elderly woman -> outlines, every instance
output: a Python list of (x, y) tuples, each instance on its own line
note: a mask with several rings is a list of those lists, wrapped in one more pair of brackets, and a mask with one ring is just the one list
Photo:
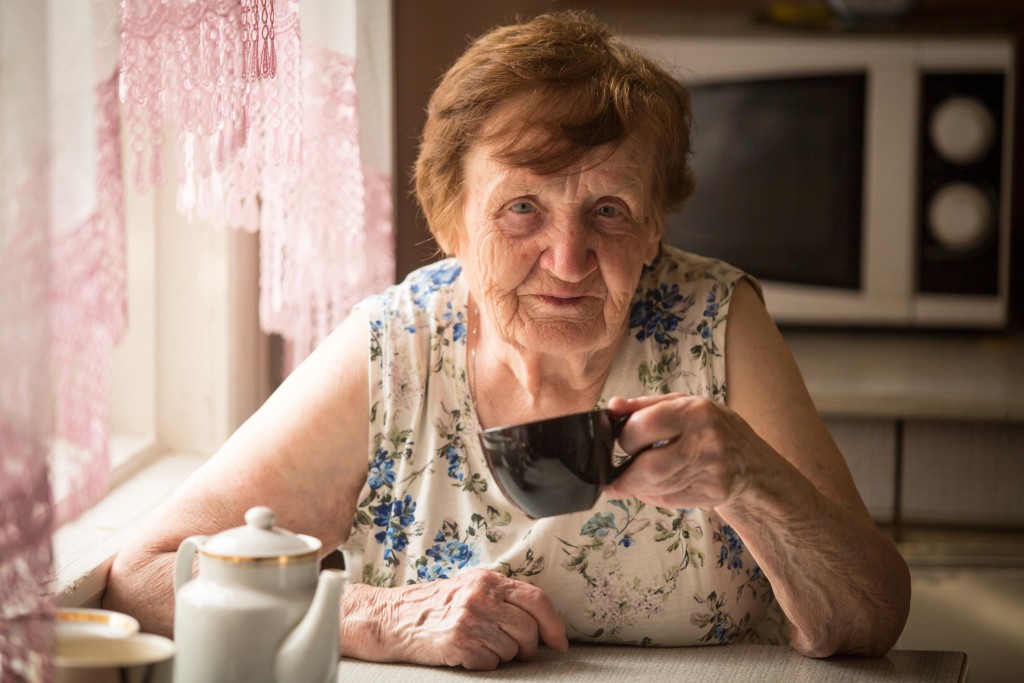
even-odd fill
[[(691, 194), (688, 97), (685, 89), (664, 71), (611, 36), (588, 15), (561, 13), (498, 29), (478, 39), (447, 73), (432, 97), (415, 176), (419, 200), (440, 247), (453, 258), (422, 268), (381, 295), (364, 301), (213, 458), (168, 501), (146, 534), (124, 549), (114, 562), (105, 603), (137, 615), (147, 630), (169, 632), (172, 621), (171, 561), (182, 538), (238, 525), (249, 505), (274, 507), (281, 525), (345, 548), (353, 580), (342, 600), (341, 647), (349, 657), (485, 668), (532, 655), (541, 643), (560, 651), (572, 641), (678, 646), (730, 642), (753, 630), (776, 600), (787, 618), (793, 648), (809, 656), (885, 653), (900, 635), (909, 606), (909, 572), (893, 545), (873, 524), (838, 450), (816, 413), (791, 357), (749, 277), (724, 263), (675, 250), (662, 243), (664, 219)], [(531, 521), (505, 498), (488, 471), (477, 437), (480, 429), (603, 407), (631, 416), (618, 442), (629, 453), (659, 441), (667, 445), (643, 451), (590, 511)]]

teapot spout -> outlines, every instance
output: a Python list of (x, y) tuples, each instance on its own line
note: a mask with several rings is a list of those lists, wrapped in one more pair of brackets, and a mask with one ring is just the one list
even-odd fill
[(315, 594), (306, 614), (287, 636), (278, 651), (275, 664), (276, 680), (282, 683), (288, 681), (315, 683), (323, 683), (336, 680), (339, 658), (339, 627), (341, 590), (344, 582), (344, 573), (335, 569), (326, 569), (320, 573)]

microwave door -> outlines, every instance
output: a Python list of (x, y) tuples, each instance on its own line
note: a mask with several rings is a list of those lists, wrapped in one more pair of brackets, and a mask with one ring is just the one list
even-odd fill
[[(779, 322), (842, 322), (851, 317), (878, 314), (878, 303), (865, 303), (871, 272), (865, 248), (871, 245), (865, 230), (865, 155), (868, 79), (863, 71), (822, 76), (763, 78), (694, 85), (691, 89), (693, 113), (694, 166), (698, 190), (684, 210), (668, 220), (670, 241), (683, 249), (722, 259), (753, 274), (764, 283), (769, 308)], [(907, 319), (906, 296), (886, 298), (900, 308), (894, 315)]]

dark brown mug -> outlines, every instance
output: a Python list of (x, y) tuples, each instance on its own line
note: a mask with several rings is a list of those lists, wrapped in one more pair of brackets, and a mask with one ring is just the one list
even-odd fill
[(594, 506), (603, 487), (614, 481), (634, 459), (628, 457), (620, 465), (613, 462), (613, 446), (629, 416), (616, 418), (607, 410), (595, 410), (521, 424), (486, 429), (480, 435), (480, 440), (489, 469), (504, 494), (529, 517), (534, 519), (587, 510)]

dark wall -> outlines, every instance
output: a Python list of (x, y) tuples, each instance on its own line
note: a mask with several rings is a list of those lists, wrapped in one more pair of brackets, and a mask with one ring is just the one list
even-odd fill
[[(397, 273), (399, 280), (410, 271), (436, 258), (436, 247), (414, 200), (410, 178), (428, 99), (438, 79), (474, 37), (492, 27), (549, 10), (574, 8), (590, 10), (613, 26), (652, 14), (671, 22), (684, 6), (687, 12), (759, 12), (772, 3), (762, 0), (633, 0), (429, 0), (394, 0), (395, 90), (395, 174), (397, 202), (395, 209)], [(908, 22), (923, 27), (966, 29), (973, 27), (1007, 27), (1016, 32), (1019, 45), (1024, 46), (1024, 3), (1019, 0), (920, 0)], [(1024, 295), (1024, 190), (1024, 47), (1018, 51), (1017, 118), (1014, 164), (1013, 289), (1011, 302), (1020, 321)]]

